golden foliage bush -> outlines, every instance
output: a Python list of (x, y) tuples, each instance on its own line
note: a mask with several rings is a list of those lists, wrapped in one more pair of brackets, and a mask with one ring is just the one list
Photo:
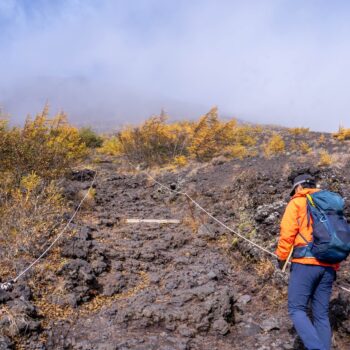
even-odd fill
[(62, 174), (77, 161), (83, 158), (86, 154), (86, 147), (80, 138), (78, 129), (73, 127), (68, 124), (66, 116), (61, 112), (51, 120), (47, 118), (48, 110), (45, 108), (43, 112), (36, 116), (34, 120), (27, 119), (23, 128), (15, 128), (2, 127), (0, 137), (0, 167), (1, 171), (10, 171), (18, 182), (22, 177), (34, 171), (40, 176), (47, 178), (54, 178)]
[(204, 161), (208, 160), (218, 155), (220, 144), (223, 137), (224, 127), (219, 121), (217, 113), (217, 108), (212, 108), (207, 114), (200, 118), (199, 122), (195, 126), (193, 133), (193, 137), (190, 144), (189, 149), (190, 154), (194, 156), (196, 159)]
[(182, 155), (179, 155), (174, 158), (174, 165), (181, 167), (187, 165), (188, 163), (188, 158)]
[(264, 145), (264, 152), (267, 157), (278, 154), (281, 154), (285, 152), (285, 143), (281, 135), (274, 133), (267, 144)]
[(339, 128), (338, 132), (333, 134), (333, 137), (338, 140), (341, 141), (350, 140), (350, 128), (339, 127)]
[(247, 149), (244, 145), (238, 144), (235, 145), (226, 147), (224, 153), (224, 155), (228, 157), (241, 159), (241, 160), (248, 156), (249, 153)]
[(327, 166), (331, 165), (333, 161), (331, 156), (325, 149), (321, 149), (319, 153), (320, 155), (319, 166)]
[(24, 256), (31, 259), (36, 256), (41, 252), (47, 240), (54, 234), (56, 229), (60, 226), (63, 212), (65, 208), (63, 199), (57, 186), (54, 181), (47, 182), (34, 173), (28, 175), (21, 178), (18, 188), (13, 184), (6, 173), (0, 173), (0, 180), (1, 184), (0, 189), (0, 257), (3, 263), (5, 261), (11, 266), (11, 270), (16, 270), (16, 259), (20, 256)]
[(152, 165), (156, 164), (160, 165), (168, 163), (174, 160), (176, 156), (186, 154), (186, 143), (189, 141), (192, 129), (190, 122), (182, 122), (170, 124), (166, 123), (167, 117), (162, 115), (160, 116), (154, 116), (150, 118), (139, 127), (126, 127), (116, 135), (121, 148), (121, 153), (128, 156), (130, 160), (140, 163), (145, 163), (148, 165)]
[(306, 142), (304, 141), (303, 140), (300, 144), (300, 149), (301, 153), (305, 154), (309, 154), (312, 150), (311, 146)]
[(66, 206), (56, 180), (86, 155), (87, 149), (79, 134), (79, 130), (68, 124), (66, 116), (61, 113), (52, 119), (48, 119), (48, 108), (45, 107), (44, 111), (33, 119), (27, 119), (23, 127), (9, 127), (6, 121), (0, 121), (0, 256), (2, 263), (0, 272), (2, 276), (12, 272), (18, 270), (17, 261), (31, 260), (46, 247), (47, 241), (59, 229)]
[(324, 134), (321, 134), (317, 141), (319, 142), (317, 143), (321, 145), (325, 144), (326, 140), (326, 138)]
[(245, 148), (253, 146), (257, 143), (257, 136), (261, 130), (260, 128), (246, 125), (239, 126), (234, 119), (227, 122), (223, 122), (219, 120), (217, 107), (210, 110), (205, 116), (201, 117), (199, 121), (195, 126), (193, 133), (193, 137), (189, 149), (191, 156), (201, 161), (205, 161), (224, 153), (229, 153), (232, 157), (243, 158), (249, 155), (249, 151)]
[(222, 154), (228, 154), (233, 157), (239, 158), (243, 158), (252, 154), (248, 149), (256, 145), (258, 136), (262, 132), (261, 128), (252, 126), (239, 125), (235, 119), (225, 122), (221, 121), (218, 116), (218, 111), (216, 107), (211, 109), (208, 113), (195, 122), (179, 122), (167, 123), (167, 116), (163, 114), (159, 116), (153, 116), (141, 125), (136, 127), (129, 126), (124, 128), (113, 137), (105, 139), (103, 145), (98, 151), (102, 153), (112, 155), (125, 155), (132, 161), (136, 163), (143, 163), (149, 166), (171, 164), (182, 166), (190, 159), (195, 159), (199, 161), (207, 161)]
[(296, 127), (294, 128), (290, 128), (288, 129), (289, 133), (295, 136), (304, 135), (308, 133), (309, 133), (309, 128), (300, 127)]
[(114, 136), (110, 137), (108, 137), (103, 140), (103, 142), (102, 146), (98, 150), (99, 153), (114, 156), (121, 155), (123, 154), (123, 150), (122, 145), (118, 137)]

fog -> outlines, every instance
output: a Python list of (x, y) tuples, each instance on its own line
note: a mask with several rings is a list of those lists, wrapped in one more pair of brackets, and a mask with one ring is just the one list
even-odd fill
[(174, 119), (198, 117), (217, 104), (223, 117), (235, 117), (252, 122), (290, 126), (303, 126), (322, 131), (335, 131), (340, 124), (350, 127), (350, 100), (348, 96), (350, 85), (349, 61), (350, 5), (347, 1), (308, 0), (245, 1), (221, 0), (115, 0), (63, 0), (59, 1), (41, 0), (0, 0), (0, 106), (16, 122), (22, 122), (27, 114), (35, 115), (48, 101), (52, 114), (64, 109), (72, 121), (79, 124), (91, 124), (99, 129), (114, 127), (125, 123), (138, 122), (163, 109)]

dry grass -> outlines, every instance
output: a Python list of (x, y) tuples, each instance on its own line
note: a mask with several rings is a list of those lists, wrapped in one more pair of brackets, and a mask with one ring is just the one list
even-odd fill
[(22, 331), (28, 327), (28, 317), (26, 314), (14, 313), (10, 308), (3, 304), (0, 308), (0, 319), (2, 319), (2, 324), (1, 333), (10, 337), (14, 337), (19, 335), (21, 331)]
[(139, 278), (140, 280), (136, 286), (122, 293), (116, 294), (110, 297), (101, 295), (97, 295), (88, 302), (85, 303), (76, 308), (69, 306), (61, 306), (48, 302), (49, 297), (55, 292), (58, 296), (64, 293), (64, 287), (40, 284), (38, 288), (37, 286), (36, 291), (40, 296), (36, 295), (34, 299), (34, 303), (38, 308), (40, 313), (44, 318), (43, 326), (47, 327), (49, 322), (57, 322), (61, 320), (67, 320), (71, 319), (73, 315), (78, 315), (82, 317), (98, 312), (104, 307), (109, 307), (113, 301), (122, 300), (130, 298), (149, 286), (150, 282), (148, 274), (143, 271), (139, 271)]
[(271, 260), (267, 259), (264, 259), (260, 261), (254, 266), (256, 272), (259, 277), (268, 278), (272, 276), (275, 270), (275, 267)]

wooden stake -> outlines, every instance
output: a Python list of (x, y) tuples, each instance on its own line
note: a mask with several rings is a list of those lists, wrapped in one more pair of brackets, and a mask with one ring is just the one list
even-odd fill
[(126, 223), (132, 224), (135, 223), (149, 223), (166, 224), (178, 224), (182, 222), (180, 220), (172, 219), (126, 219)]
[(292, 247), (289, 254), (287, 259), (282, 269), (283, 274), (286, 270), (288, 263), (292, 256), (294, 247), (292, 245)]

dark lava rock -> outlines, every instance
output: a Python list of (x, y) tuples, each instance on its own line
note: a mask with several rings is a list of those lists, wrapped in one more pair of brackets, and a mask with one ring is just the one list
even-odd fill
[(86, 259), (89, 253), (90, 249), (92, 245), (91, 236), (91, 228), (85, 227), (79, 230), (77, 235), (66, 241), (62, 247), (62, 256), (72, 258)]
[(116, 273), (110, 275), (105, 283), (104, 282), (103, 289), (103, 295), (108, 296), (112, 296), (115, 294), (122, 292), (126, 287), (126, 280), (124, 276), (120, 273)]
[(348, 293), (341, 292), (337, 298), (331, 301), (330, 306), (330, 316), (331, 324), (337, 329), (341, 332), (348, 336), (349, 336), (350, 332), (350, 298)]
[(4, 303), (10, 300), (11, 298), (11, 296), (9, 292), (4, 290), (0, 289), (0, 303)]
[(87, 181), (91, 181), (94, 177), (96, 172), (90, 169), (83, 169), (85, 170), (73, 171), (70, 175), (70, 179), (74, 181), (78, 181), (82, 182)]
[(80, 282), (80, 281), (91, 284), (95, 279), (95, 275), (93, 273), (91, 266), (87, 261), (79, 259), (76, 259), (71, 261), (63, 266), (58, 272), (59, 273), (63, 275), (68, 277), (70, 280), (76, 284)]
[(197, 235), (199, 238), (206, 239), (215, 239), (217, 235), (216, 232), (207, 225), (202, 225), (198, 228), (198, 232)]
[(0, 350), (10, 350), (14, 349), (14, 345), (8, 337), (0, 335)]
[(29, 302), (21, 299), (15, 299), (17, 300), (9, 301), (7, 305), (11, 311), (7, 314), (0, 318), (0, 330), (4, 331), (5, 333), (13, 336), (17, 336), (21, 334), (27, 334), (36, 331), (40, 330), (40, 322), (34, 319), (37, 317), (37, 312), (36, 307)]
[(20, 298), (26, 300), (31, 300), (32, 298), (32, 292), (28, 285), (24, 283), (18, 282), (14, 284), (13, 292), (12, 290), (11, 295), (13, 299)]

